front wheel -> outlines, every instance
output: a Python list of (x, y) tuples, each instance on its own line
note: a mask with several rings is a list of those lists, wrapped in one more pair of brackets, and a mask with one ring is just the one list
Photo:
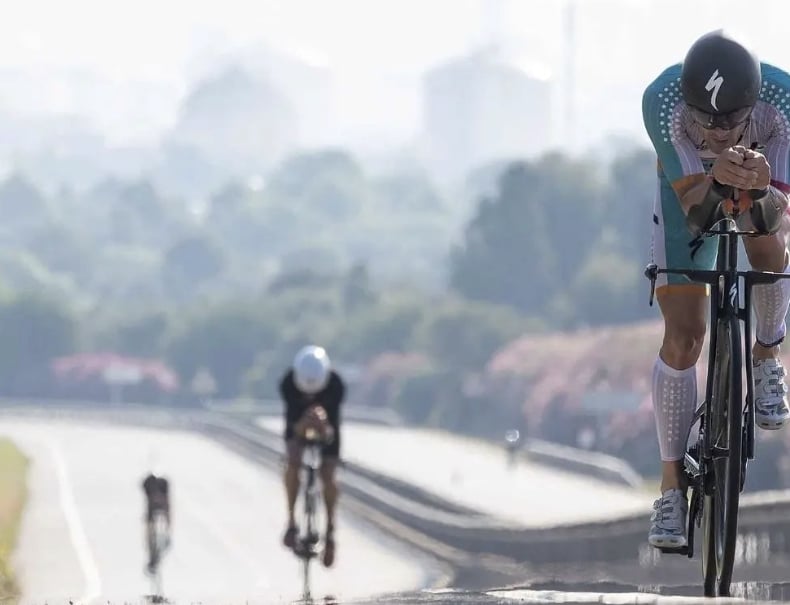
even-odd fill
[(709, 409), (709, 418), (706, 418), (708, 440), (711, 457), (705, 461), (703, 517), (703, 567), (705, 596), (729, 596), (737, 538), (738, 511), (742, 477), (742, 422), (743, 418), (741, 342), (739, 320), (733, 319), (718, 323), (713, 384)]
[(316, 529), (316, 518), (315, 520), (317, 494), (316, 494), (313, 471), (311, 470), (308, 475), (304, 493), (304, 502), (303, 525), (305, 533), (302, 539), (302, 563), (303, 599), (309, 602), (311, 598), (310, 575), (310, 567), (311, 561), (315, 554), (316, 545), (318, 541)]

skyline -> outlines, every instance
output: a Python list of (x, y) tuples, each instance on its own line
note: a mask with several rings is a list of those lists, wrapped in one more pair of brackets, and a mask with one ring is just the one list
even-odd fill
[[(663, 67), (680, 59), (692, 39), (717, 25), (737, 25), (751, 37), (761, 55), (780, 64), (790, 56), (779, 36), (757, 36), (764, 19), (757, 9), (770, 10), (777, 19), (790, 12), (779, 0), (756, 0), (746, 15), (727, 10), (733, 0), (701, 0), (689, 6), (677, 0), (577, 0), (577, 42), (571, 50), (564, 44), (562, 12), (567, 2), (541, 2), (530, 0), (466, 0), (398, 1), (336, 0), (331, 3), (308, 0), (272, 1), (226, 0), (219, 11), (213, 3), (176, 0), (160, 5), (154, 1), (102, 3), (95, 0), (75, 0), (67, 6), (44, 0), (34, 0), (10, 9), (0, 28), (0, 107), (17, 114), (81, 113), (88, 116), (112, 144), (151, 142), (176, 121), (179, 104), (196, 80), (230, 56), (265, 43), (327, 70), (333, 85), (337, 137), (358, 145), (373, 142), (382, 147), (405, 147), (422, 132), (422, 77), (440, 64), (473, 51), (497, 28), (503, 37), (519, 43), (532, 69), (552, 76), (555, 131), (577, 152), (615, 134), (648, 144), (641, 123), (641, 91)], [(566, 98), (567, 82), (561, 81), (566, 73), (573, 73), (573, 99)], [(567, 67), (568, 52), (575, 58), (572, 70)], [(574, 109), (570, 116), (563, 106), (568, 104)], [(501, 9), (508, 17), (496, 18)]]

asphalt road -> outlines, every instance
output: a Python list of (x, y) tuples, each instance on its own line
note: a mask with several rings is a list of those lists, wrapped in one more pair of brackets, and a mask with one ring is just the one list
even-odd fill
[[(151, 593), (151, 582), (143, 573), (145, 558), (141, 480), (153, 460), (172, 479), (173, 547), (162, 564), (164, 595), (175, 602), (289, 603), (301, 595), (300, 563), (279, 544), (285, 517), (285, 503), (280, 478), (205, 438), (186, 433), (60, 421), (45, 422), (4, 417), (0, 423), (0, 433), (12, 437), (33, 461), (29, 480), (30, 498), (23, 521), (15, 563), (24, 592), (23, 603), (132, 603)], [(366, 527), (359, 527), (341, 511), (338, 526), (338, 554), (335, 567), (328, 571), (314, 565), (313, 595), (353, 599), (384, 592), (409, 591), (436, 584), (441, 574), (433, 561)]]

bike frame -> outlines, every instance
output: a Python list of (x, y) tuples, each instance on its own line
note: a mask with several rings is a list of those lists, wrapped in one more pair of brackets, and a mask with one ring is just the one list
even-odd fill
[(301, 464), (306, 476), (304, 481), (303, 502), (305, 521), (303, 533), (297, 538), (298, 550), (297, 554), (303, 561), (303, 599), (308, 602), (311, 598), (309, 575), (309, 568), (310, 562), (317, 554), (315, 548), (318, 541), (315, 525), (318, 498), (316, 476), (320, 468), (320, 453), (323, 442), (312, 440), (303, 440), (305, 461)]
[[(656, 277), (660, 274), (671, 274), (682, 275), (695, 282), (705, 283), (711, 287), (711, 299), (709, 325), (709, 335), (708, 366), (705, 401), (695, 411), (694, 422), (698, 421), (709, 409), (709, 402), (712, 389), (713, 372), (717, 337), (716, 327), (719, 321), (729, 321), (733, 316), (743, 322), (743, 350), (747, 379), (747, 394), (746, 398), (747, 430), (746, 452), (749, 459), (753, 459), (755, 438), (754, 423), (754, 405), (752, 355), (751, 343), (753, 339), (751, 312), (752, 287), (756, 285), (774, 283), (780, 279), (790, 277), (782, 273), (737, 270), (737, 253), (739, 237), (756, 235), (755, 231), (737, 231), (732, 217), (725, 219), (726, 225), (724, 229), (705, 231), (704, 236), (720, 235), (717, 270), (660, 269), (653, 265), (649, 265), (645, 273), (654, 286)], [(743, 306), (738, 300), (742, 291), (744, 299)], [(654, 291), (651, 287), (651, 306), (653, 301)], [(703, 453), (708, 457), (712, 452), (708, 449)]]
[(163, 585), (161, 571), (160, 569), (162, 558), (167, 549), (165, 546), (165, 540), (167, 534), (164, 528), (167, 523), (165, 510), (157, 509), (153, 513), (152, 523), (153, 539), (151, 546), (152, 552), (150, 553), (152, 559), (155, 563), (151, 579), (154, 598), (162, 599)]
[[(666, 551), (685, 553), (690, 559), (693, 555), (694, 524), (701, 522), (701, 501), (709, 492), (707, 468), (715, 459), (730, 456), (729, 446), (725, 449), (714, 447), (708, 428), (712, 412), (712, 397), (719, 324), (730, 324), (734, 319), (743, 323), (743, 330), (740, 345), (747, 381), (745, 404), (741, 403), (743, 422), (740, 435), (730, 435), (730, 439), (741, 438), (743, 446), (739, 460), (730, 460), (729, 464), (739, 464), (741, 469), (741, 492), (745, 478), (746, 463), (755, 457), (755, 426), (752, 357), (753, 334), (751, 312), (752, 288), (756, 285), (773, 283), (789, 276), (783, 273), (738, 270), (738, 238), (762, 235), (751, 231), (739, 231), (735, 221), (736, 215), (729, 214), (721, 221), (722, 227), (705, 231), (699, 237), (719, 236), (716, 270), (659, 269), (655, 264), (649, 264), (644, 274), (651, 280), (650, 305), (653, 303), (656, 277), (660, 274), (682, 275), (694, 282), (707, 284), (711, 288), (710, 303), (708, 365), (704, 401), (696, 408), (686, 441), (687, 445), (694, 424), (699, 423), (700, 440), (685, 451), (684, 466), (692, 491), (688, 520), (688, 546), (684, 549)], [(742, 372), (736, 378), (742, 379)], [(739, 301), (742, 293), (743, 304)]]

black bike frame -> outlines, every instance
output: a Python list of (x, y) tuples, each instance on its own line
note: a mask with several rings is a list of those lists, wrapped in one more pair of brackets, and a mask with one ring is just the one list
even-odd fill
[(306, 473), (303, 495), (304, 500), (303, 504), (306, 518), (306, 525), (303, 529), (303, 535), (297, 538), (300, 551), (299, 555), (303, 562), (303, 599), (308, 603), (311, 599), (309, 568), (311, 560), (315, 555), (313, 537), (317, 531), (314, 526), (316, 519), (317, 500), (316, 489), (316, 475), (319, 470), (320, 449), (323, 443), (312, 439), (301, 439), (304, 447), (304, 454), (308, 461), (301, 464)]
[[(711, 294), (708, 363), (705, 401), (695, 411), (692, 426), (708, 412), (712, 386), (717, 338), (716, 326), (720, 320), (728, 321), (735, 317), (743, 322), (743, 350), (747, 379), (746, 414), (746, 455), (749, 460), (754, 459), (755, 441), (753, 379), (752, 360), (752, 341), (753, 337), (751, 313), (752, 289), (754, 285), (774, 283), (788, 275), (781, 273), (750, 271), (737, 271), (738, 237), (758, 235), (754, 232), (738, 231), (732, 217), (724, 219), (725, 225), (723, 229), (705, 231), (704, 236), (719, 235), (717, 266), (716, 270), (659, 269), (654, 265), (649, 265), (645, 273), (652, 283), (650, 305), (653, 301), (655, 280), (658, 274), (671, 274), (682, 275), (694, 282), (705, 283), (711, 287)], [(706, 438), (706, 450), (702, 453), (709, 459), (715, 452), (711, 452)], [(744, 300), (743, 305), (738, 301), (742, 291)]]

